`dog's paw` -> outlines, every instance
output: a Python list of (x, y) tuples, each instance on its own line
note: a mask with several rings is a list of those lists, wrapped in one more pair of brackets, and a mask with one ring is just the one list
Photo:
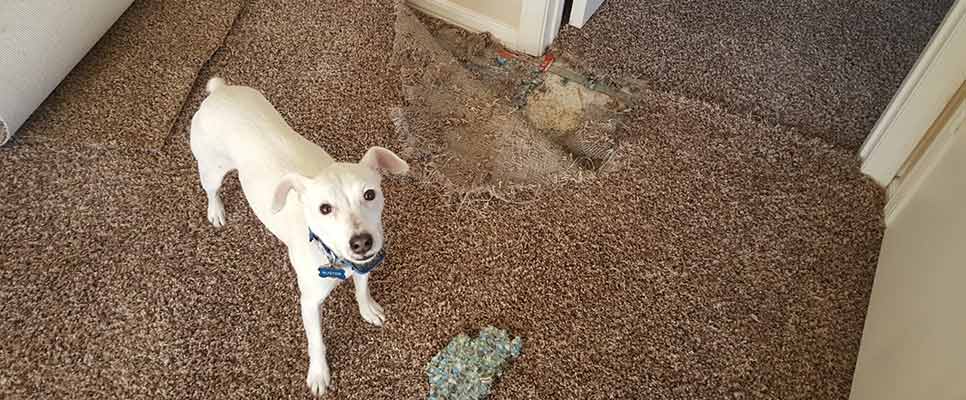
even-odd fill
[(218, 202), (209, 202), (207, 212), (209, 221), (214, 227), (219, 228), (223, 227), (226, 222), (224, 207), (220, 201)]
[(377, 326), (383, 326), (385, 322), (385, 316), (383, 308), (373, 300), (368, 300), (370, 301), (359, 304), (359, 310), (362, 317), (365, 321)]
[(327, 363), (323, 362), (315, 365), (310, 365), (307, 375), (306, 382), (309, 389), (314, 396), (320, 396), (324, 395), (330, 383), (330, 374)]

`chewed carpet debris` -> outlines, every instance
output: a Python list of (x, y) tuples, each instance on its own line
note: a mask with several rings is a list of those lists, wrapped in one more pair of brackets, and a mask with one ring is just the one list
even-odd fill
[(522, 348), (522, 340), (519, 336), (511, 338), (506, 331), (490, 326), (481, 330), (477, 338), (471, 338), (465, 334), (458, 335), (441, 351), (435, 355), (426, 367), (430, 387), (429, 400), (476, 400), (486, 398), (493, 384), (502, 374), (509, 361), (520, 356)]

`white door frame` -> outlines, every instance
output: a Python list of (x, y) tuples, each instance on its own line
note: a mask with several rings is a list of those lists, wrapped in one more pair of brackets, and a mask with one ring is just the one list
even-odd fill
[(565, 0), (522, 0), (519, 31), (518, 36), (518, 44), (522, 50), (532, 55), (542, 55), (558, 35), (564, 8)]
[(568, 24), (577, 28), (582, 28), (585, 24), (604, 2), (606, 0), (574, 0), (573, 2)]
[(952, 7), (887, 108), (878, 121), (862, 147), (859, 154), (863, 161), (861, 171), (883, 186), (888, 186), (897, 176), (900, 169), (966, 78), (966, 0), (957, 0)]

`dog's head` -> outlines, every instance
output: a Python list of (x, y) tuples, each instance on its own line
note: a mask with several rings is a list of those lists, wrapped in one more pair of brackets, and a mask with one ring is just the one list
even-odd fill
[(304, 216), (309, 228), (323, 240), (337, 255), (354, 262), (365, 262), (373, 258), (383, 247), (384, 236), (381, 218), (384, 205), (384, 199), (381, 187), (381, 171), (397, 174), (405, 174), (409, 168), (408, 164), (389, 150), (379, 147), (371, 147), (358, 163), (335, 163), (325, 168), (317, 177), (309, 178), (296, 174), (287, 174), (275, 189), (271, 210), (277, 214), (284, 206), (290, 190), (296, 191), (302, 203)]

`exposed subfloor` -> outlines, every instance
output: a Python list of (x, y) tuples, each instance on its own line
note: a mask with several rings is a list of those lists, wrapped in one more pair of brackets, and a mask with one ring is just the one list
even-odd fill
[[(337, 289), (323, 307), (323, 328), (334, 385), (330, 398), (381, 399), (424, 398), (428, 388), (422, 366), (455, 335), (493, 324), (525, 338), (524, 352), (495, 387), (494, 399), (545, 398), (846, 399), (882, 233), (883, 192), (860, 174), (851, 148), (831, 145), (806, 125), (790, 128), (683, 95), (645, 89), (637, 106), (624, 117), (620, 167), (587, 179), (526, 188), (509, 202), (491, 196), (455, 196), (424, 175), (387, 180), (388, 262), (372, 275), (373, 295), (386, 309), (389, 323), (382, 329), (367, 325), (359, 316), (348, 284)], [(395, 10), (390, 0), (358, 0), (316, 3), (251, 1), (201, 10), (195, 2), (137, 2), (0, 154), (0, 397), (12, 399), (85, 398), (309, 398), (304, 383), (307, 362), (296, 284), (283, 247), (251, 213), (233, 176), (223, 189), (229, 225), (217, 231), (205, 220), (205, 201), (187, 144), (187, 118), (196, 110), (206, 80), (214, 74), (262, 90), (294, 128), (340, 159), (357, 159), (372, 144), (403, 150), (389, 113), (406, 103), (398, 66), (393, 63)], [(158, 38), (149, 29), (180, 29), (183, 41), (145, 53), (144, 45)], [(900, 29), (907, 14), (882, 12), (882, 29)], [(824, 121), (824, 111), (806, 107), (803, 121)]]

